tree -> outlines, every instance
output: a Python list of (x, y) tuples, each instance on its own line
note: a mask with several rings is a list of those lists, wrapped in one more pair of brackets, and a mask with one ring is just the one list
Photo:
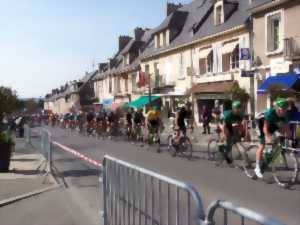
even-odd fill
[(0, 87), (0, 117), (1, 117), (3, 113), (10, 113), (20, 108), (20, 102), (17, 97), (16, 93), (9, 88), (1, 86)]
[(233, 100), (237, 100), (241, 101), (242, 104), (245, 105), (247, 104), (250, 98), (250, 96), (246, 91), (246, 90), (240, 87), (238, 83), (239, 82), (235, 82), (232, 87), (229, 94), (232, 101)]

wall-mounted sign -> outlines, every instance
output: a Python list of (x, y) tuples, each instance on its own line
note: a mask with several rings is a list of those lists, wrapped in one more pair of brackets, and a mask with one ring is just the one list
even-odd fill
[(255, 75), (255, 71), (253, 70), (251, 71), (241, 71), (241, 77), (254, 77)]
[(240, 60), (250, 60), (251, 56), (250, 49), (248, 48), (241, 48), (240, 51)]

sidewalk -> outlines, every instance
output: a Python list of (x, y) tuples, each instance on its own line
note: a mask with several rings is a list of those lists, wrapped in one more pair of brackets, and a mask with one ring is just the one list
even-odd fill
[(58, 186), (54, 179), (51, 175), (45, 176), (43, 169), (45, 168), (44, 159), (42, 155), (31, 148), (25, 146), (25, 142), (21, 139), (17, 139), (16, 142), (15, 151), (12, 157), (10, 167), (10, 172), (6, 173), (0, 173), (0, 207), (22, 199), (30, 197), (46, 191), (54, 189)]

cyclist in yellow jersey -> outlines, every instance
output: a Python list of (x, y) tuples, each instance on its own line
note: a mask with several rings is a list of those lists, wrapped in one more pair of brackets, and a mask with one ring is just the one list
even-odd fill
[(153, 132), (158, 132), (158, 129), (161, 124), (160, 113), (157, 108), (157, 107), (153, 106), (155, 107), (151, 107), (147, 115), (147, 120), (146, 120), (148, 128), (149, 129), (153, 129)]

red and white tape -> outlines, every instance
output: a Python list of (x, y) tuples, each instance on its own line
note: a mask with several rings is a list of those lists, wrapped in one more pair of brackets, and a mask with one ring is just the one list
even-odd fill
[(96, 161), (73, 149), (63, 145), (57, 142), (53, 141), (52, 144), (67, 152), (72, 154), (78, 158), (79, 158), (97, 167), (98, 167), (102, 168), (102, 164)]

